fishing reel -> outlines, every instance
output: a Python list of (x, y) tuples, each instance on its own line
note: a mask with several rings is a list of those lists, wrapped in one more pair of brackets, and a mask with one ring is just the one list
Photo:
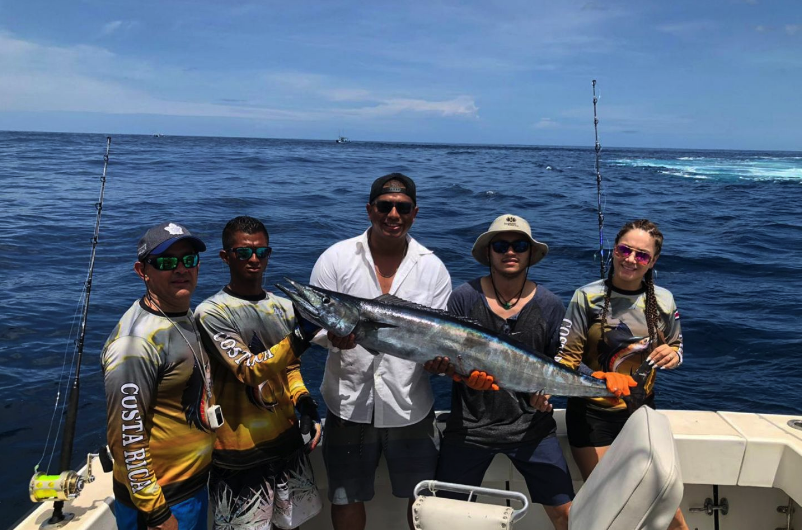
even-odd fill
[(88, 453), (87, 462), (83, 476), (72, 470), (65, 471), (57, 475), (49, 475), (36, 471), (29, 484), (29, 495), (32, 502), (65, 501), (72, 500), (79, 496), (85, 485), (94, 481), (95, 477), (92, 473), (91, 465), (93, 458), (98, 457), (105, 472), (111, 471), (111, 459), (105, 447), (98, 453)]

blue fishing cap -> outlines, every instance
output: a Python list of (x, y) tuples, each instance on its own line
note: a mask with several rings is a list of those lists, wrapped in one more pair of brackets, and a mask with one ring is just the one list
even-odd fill
[(176, 223), (168, 222), (153, 227), (146, 231), (139, 241), (138, 248), (138, 259), (141, 261), (151, 254), (160, 254), (166, 251), (172, 244), (182, 240), (188, 240), (197, 252), (202, 252), (206, 250), (206, 246), (203, 241), (191, 234), (189, 230), (185, 227)]

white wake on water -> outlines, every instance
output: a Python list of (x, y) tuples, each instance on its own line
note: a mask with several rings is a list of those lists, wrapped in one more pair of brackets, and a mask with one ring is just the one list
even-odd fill
[(658, 173), (686, 178), (703, 179), (729, 180), (768, 181), (798, 181), (802, 184), (802, 157), (758, 157), (740, 160), (687, 156), (674, 159), (644, 158), (625, 158), (612, 160), (610, 164), (629, 167), (655, 168)]

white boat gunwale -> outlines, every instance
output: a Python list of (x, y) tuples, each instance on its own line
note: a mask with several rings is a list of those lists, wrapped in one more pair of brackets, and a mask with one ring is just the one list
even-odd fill
[[(690, 527), (702, 530), (713, 530), (713, 517), (702, 511), (690, 512), (691, 508), (702, 508), (706, 498), (712, 498), (713, 487), (717, 486), (719, 499), (729, 499), (728, 515), (718, 515), (721, 530), (751, 530), (755, 528), (783, 528), (794, 515), (780, 512), (780, 508), (786, 506), (799, 514), (802, 497), (802, 432), (788, 424), (799, 419), (794, 416), (736, 412), (660, 410), (669, 418), (679, 456), (685, 490), (681, 506)], [(62, 528), (87, 530), (116, 529), (113, 513), (113, 497), (111, 491), (111, 473), (101, 473), (99, 463), (95, 463), (96, 480), (86, 486), (78, 498), (65, 504), (65, 512), (74, 512), (75, 518)], [(406, 503), (389, 495), (389, 478), (384, 464), (379, 465), (376, 480), (377, 498), (368, 504), (368, 528), (406, 529)], [(526, 492), (525, 482), (506, 457), (500, 456), (494, 460), (482, 486)], [(554, 410), (558, 426), (557, 436), (566, 456), (576, 490), (581, 486), (581, 477), (570, 455), (565, 431), (564, 410)], [(16, 526), (17, 530), (41, 529), (52, 511), (52, 504), (46, 503), (38, 506)], [(546, 514), (539, 505), (532, 505), (521, 525), (531, 528), (550, 528)], [(311, 454), (317, 485), (326, 497), (326, 480), (321, 451), (317, 450)], [(329, 508), (326, 500), (322, 513), (304, 525), (304, 530), (330, 528)]]

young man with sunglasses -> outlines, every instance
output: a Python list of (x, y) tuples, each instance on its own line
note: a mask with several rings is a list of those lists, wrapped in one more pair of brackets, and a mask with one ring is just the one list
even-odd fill
[[(505, 454), (525, 479), (533, 502), (541, 503), (556, 529), (567, 530), (568, 513), (574, 494), (568, 467), (556, 438), (556, 425), (547, 396), (509, 392), (494, 384), (492, 375), (481, 372), (472, 374), (469, 384), (453, 383), (451, 413), (447, 421), (437, 472), (437, 480), (448, 482), (480, 486), (486, 471), (496, 454)], [(471, 254), (481, 264), (489, 268), (489, 274), (455, 288), (448, 302), (448, 311), (458, 316), (467, 317), (500, 334), (508, 335), (553, 358), (560, 345), (560, 326), (565, 309), (560, 299), (543, 286), (528, 279), (528, 270), (548, 253), (548, 246), (532, 238), (529, 223), (517, 215), (505, 214), (494, 220), (488, 231), (477, 237)], [(436, 373), (454, 373), (447, 357), (426, 364), (427, 369)], [(444, 493), (447, 497), (462, 498), (457, 494)]]
[[(366, 526), (365, 503), (374, 496), (374, 475), (382, 452), (387, 462), (394, 496), (412, 500), (414, 487), (419, 481), (434, 478), (440, 439), (434, 426), (433, 395), (428, 375), (421, 365), (356, 346), (353, 335), (341, 338), (328, 333), (329, 352), (321, 391), (328, 409), (323, 447), (323, 454), (329, 481), (328, 496), (333, 505), (331, 514), (334, 529), (361, 530)], [(376, 179), (372, 185), (366, 210), (371, 225), (362, 235), (335, 244), (322, 254), (312, 270), (311, 283), (316, 286), (364, 298), (375, 298), (387, 293), (424, 306), (444, 309), (451, 291), (450, 276), (440, 259), (408, 234), (418, 212), (415, 183), (402, 173), (392, 173)], [(408, 511), (409, 524), (412, 529), (411, 515)]]
[[(319, 329), (295, 316), (291, 302), (265, 291), (262, 286), (271, 251), (268, 232), (263, 223), (253, 217), (241, 216), (228, 221), (223, 231), (220, 257), (230, 271), (230, 281), (224, 288), (198, 306), (195, 315), (203, 343), (211, 358), (215, 395), (223, 410), (226, 422), (216, 433), (210, 484), (210, 496), (215, 514), (215, 525), (236, 530), (256, 530), (273, 528), (294, 528), (318, 513), (323, 504), (315, 485), (307, 455), (320, 442), (321, 428), (317, 408), (302, 379), (299, 358), (309, 345), (309, 340)], [(296, 408), (302, 417), (298, 422)]]
[(131, 306), (110, 335), (101, 354), (108, 413), (107, 438), (114, 462), (113, 487), (116, 501), (115, 516), (119, 530), (139, 530), (144, 525), (151, 529), (174, 530), (205, 530), (207, 526), (208, 494), (206, 485), (210, 468), (214, 421), (209, 418), (216, 410), (213, 402), (208, 359), (199, 341), (190, 310), (191, 297), (197, 283), (199, 258), (198, 253), (206, 250), (204, 243), (182, 226), (175, 223), (165, 223), (149, 229), (139, 241), (138, 258), (133, 268), (145, 285), (145, 295)]

